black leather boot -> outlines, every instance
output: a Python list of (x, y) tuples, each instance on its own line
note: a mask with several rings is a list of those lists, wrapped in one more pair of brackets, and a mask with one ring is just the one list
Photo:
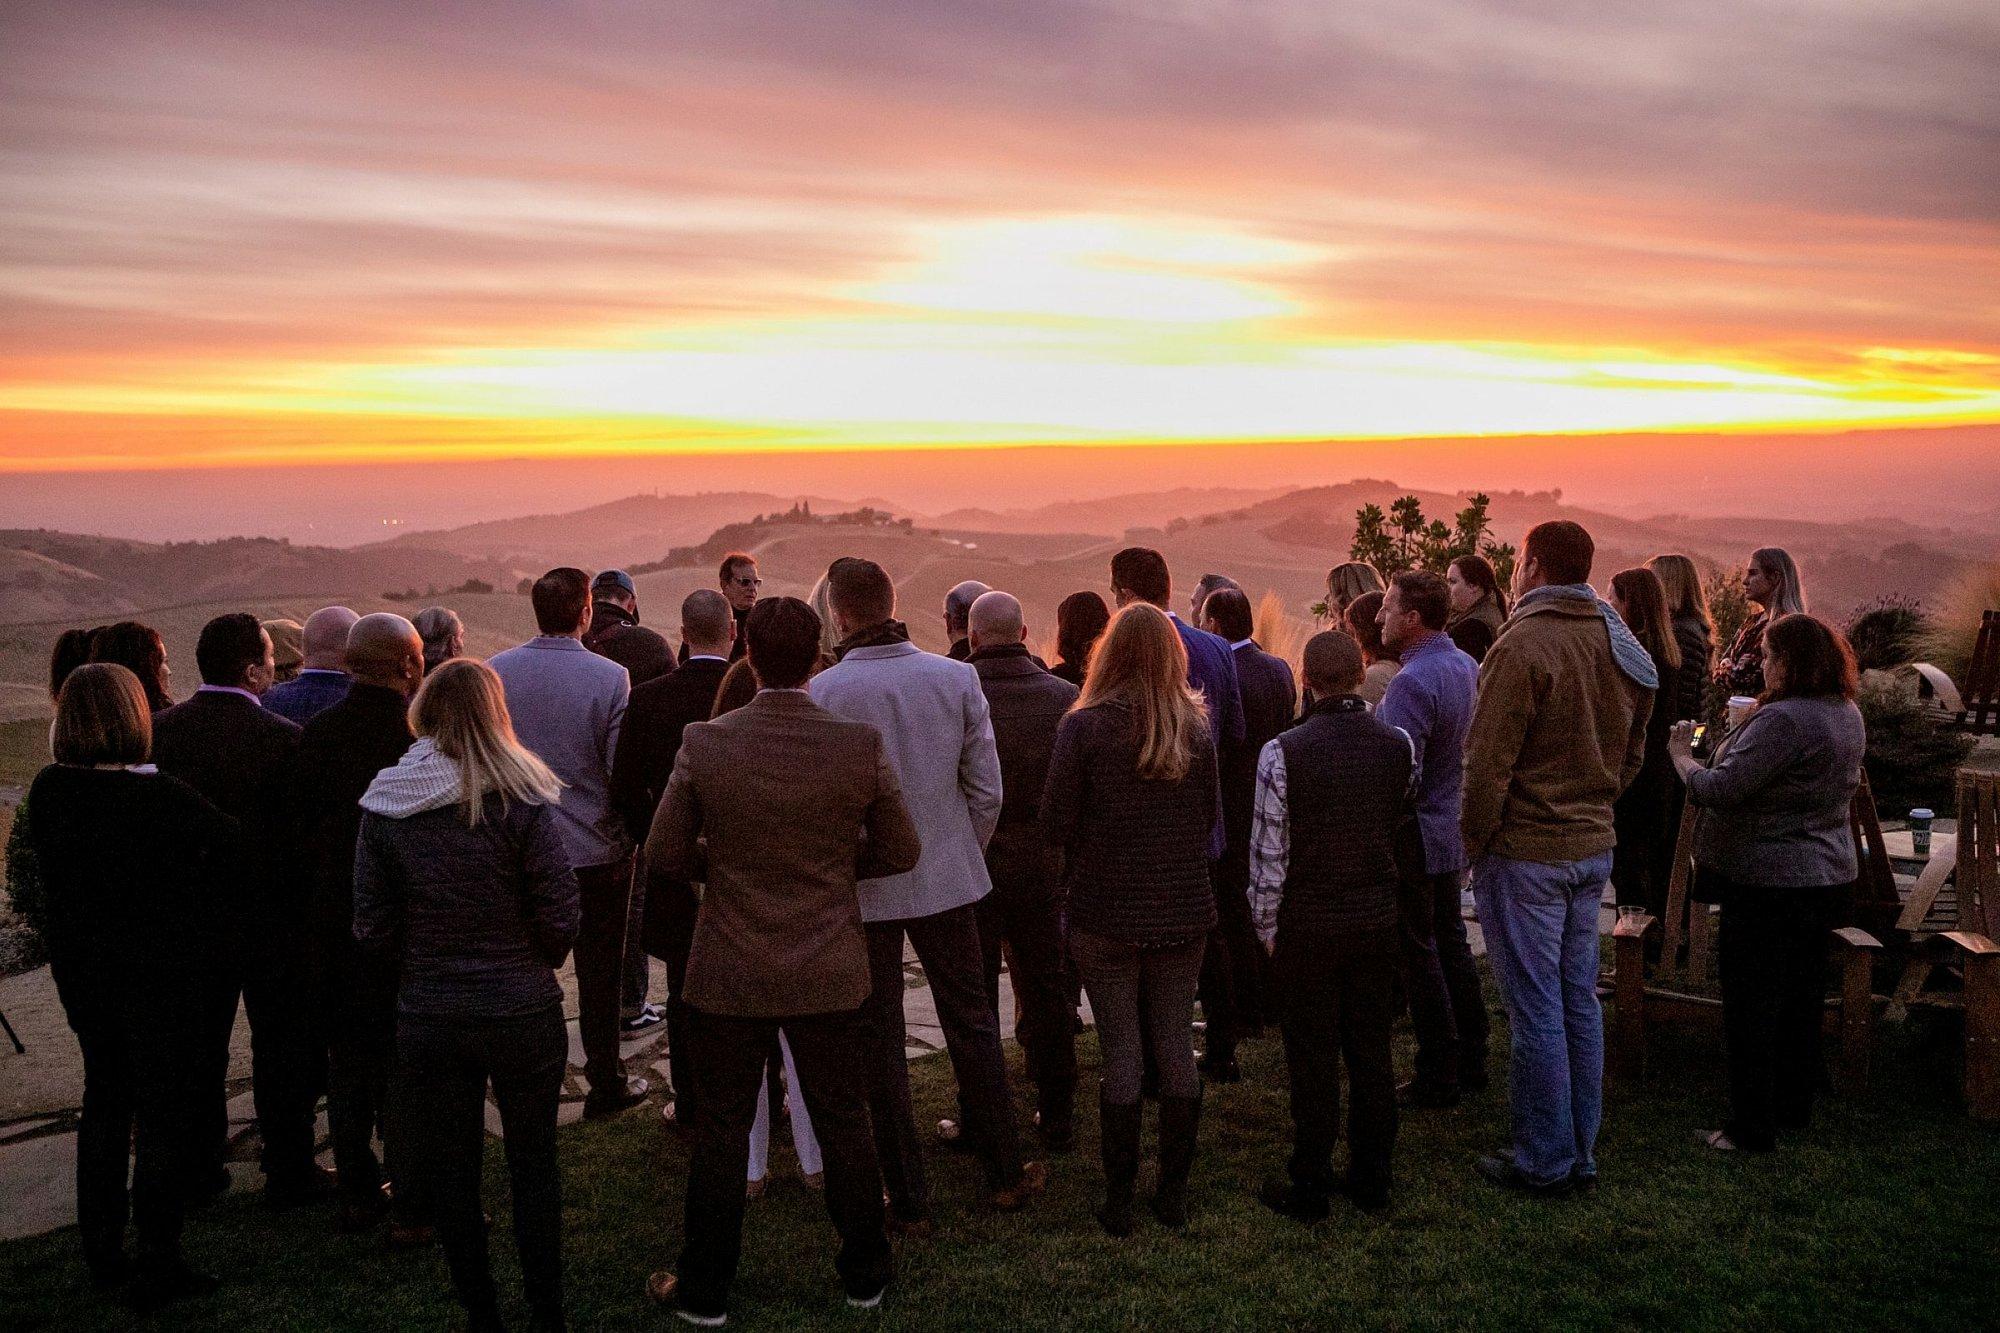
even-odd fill
[(1100, 1092), (1101, 1156), (1105, 1177), (1105, 1201), (1096, 1216), (1108, 1234), (1123, 1238), (1133, 1231), (1133, 1207), (1138, 1167), (1142, 1103), (1120, 1104), (1105, 1100)]
[(1187, 1183), (1194, 1158), (1202, 1097), (1197, 1093), (1195, 1097), (1183, 1098), (1162, 1096), (1160, 1104), (1158, 1161), (1159, 1165), (1158, 1187), (1151, 1208), (1162, 1223), (1172, 1228), (1184, 1227), (1187, 1221)]

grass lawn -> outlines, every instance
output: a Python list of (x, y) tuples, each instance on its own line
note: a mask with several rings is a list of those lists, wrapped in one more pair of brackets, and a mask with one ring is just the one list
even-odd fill
[[(1946, 1045), (1919, 1034), (1900, 1036), (1879, 1054), (1874, 1093), (1826, 1103), (1816, 1129), (1779, 1156), (1753, 1159), (1698, 1150), (1691, 1132), (1717, 1120), (1719, 1063), (1706, 1038), (1674, 1037), (1655, 1046), (1651, 1081), (1610, 1101), (1600, 1155), (1604, 1184), (1594, 1197), (1539, 1204), (1471, 1179), (1469, 1161), (1504, 1135), (1504, 1098), (1495, 1091), (1453, 1112), (1406, 1116), (1397, 1151), (1397, 1200), (1381, 1221), (1346, 1210), (1310, 1229), (1268, 1215), (1251, 1196), (1257, 1181), (1282, 1162), (1287, 1121), (1276, 1040), (1245, 1046), (1246, 1082), (1210, 1091), (1186, 1234), (1146, 1225), (1128, 1242), (1105, 1238), (1090, 1217), (1098, 1186), (1094, 1113), (1082, 1116), (1079, 1151), (1054, 1163), (1049, 1197), (1014, 1218), (980, 1211), (973, 1165), (944, 1152), (931, 1156), (941, 1227), (933, 1241), (901, 1251), (899, 1281), (877, 1316), (845, 1309), (831, 1273), (832, 1236), (819, 1201), (776, 1163), (772, 1191), (749, 1211), (731, 1326), (832, 1328), (1161, 1327), (1950, 1328), (1991, 1327), (2000, 1266), (2000, 1136), (1970, 1126), (1955, 1107)], [(197, 1329), (369, 1329), (456, 1326), (439, 1255), (385, 1256), (372, 1240), (333, 1237), (325, 1211), (273, 1215), (251, 1198), (235, 1198), (193, 1219), (189, 1242), (196, 1259), (228, 1279), (222, 1293), (161, 1323)], [(607, 1125), (570, 1127), (563, 1135), (570, 1314), (576, 1328), (666, 1327), (641, 1290), (647, 1271), (672, 1261), (679, 1235), (686, 1151), (644, 1111)], [(0, 1246), (0, 1302), (8, 1329), (123, 1327), (118, 1309), (89, 1294), (72, 1232)], [(517, 1292), (498, 1145), (488, 1155), (495, 1266), (504, 1291)], [(912, 1071), (921, 1124), (950, 1111), (949, 1064), (934, 1057)]]

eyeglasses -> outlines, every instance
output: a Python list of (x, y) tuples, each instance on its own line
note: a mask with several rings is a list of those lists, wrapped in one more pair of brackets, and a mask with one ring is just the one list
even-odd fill
[(754, 589), (762, 586), (762, 580), (758, 577), (745, 577), (739, 576), (732, 579), (734, 585), (747, 589)]

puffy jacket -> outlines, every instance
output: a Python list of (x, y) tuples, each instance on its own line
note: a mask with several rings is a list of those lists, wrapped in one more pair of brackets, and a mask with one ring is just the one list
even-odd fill
[(562, 1000), (555, 974), (575, 941), (580, 919), (579, 891), (550, 806), (508, 801), (489, 793), (479, 825), (468, 825), (463, 806), (456, 802), (399, 818), (368, 811), (362, 817), (355, 867), (355, 938), (365, 947), (383, 951), (400, 965), (399, 1009), (405, 1013), (453, 1017), (508, 1017), (534, 1013)]

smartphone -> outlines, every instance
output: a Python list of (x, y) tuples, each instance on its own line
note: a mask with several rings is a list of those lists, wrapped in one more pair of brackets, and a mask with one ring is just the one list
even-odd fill
[(1699, 746), (1704, 742), (1707, 729), (1707, 724), (1697, 724), (1694, 729), (1692, 735), (1692, 742), (1694, 746)]

